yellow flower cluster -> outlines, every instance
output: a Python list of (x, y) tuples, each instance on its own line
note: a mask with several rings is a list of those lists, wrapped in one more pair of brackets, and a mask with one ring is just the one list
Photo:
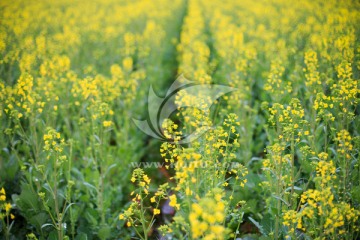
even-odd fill
[(214, 189), (212, 193), (201, 199), (200, 199), (198, 203), (193, 203), (191, 207), (191, 212), (189, 215), (189, 220), (191, 227), (192, 239), (204, 239), (209, 240), (226, 239), (225, 237), (227, 232), (225, 227), (223, 226), (223, 222), (225, 218), (225, 204), (223, 200), (223, 195), (220, 189)]
[[(146, 174), (144, 174), (143, 170), (138, 168), (134, 170), (132, 175), (131, 182), (135, 183), (135, 182), (137, 183), (139, 187), (141, 187), (143, 192), (146, 194), (148, 194), (149, 186), (151, 180), (149, 178)], [(136, 199), (138, 195), (139, 196), (138, 194), (136, 197)]]
[(330, 161), (331, 162), (323, 161), (319, 161), (319, 162), (316, 167), (317, 176), (320, 176), (321, 182), (321, 187), (324, 188), (327, 186), (329, 186), (333, 183), (332, 180), (336, 179), (335, 172), (336, 170), (334, 164)]
[[(335, 234), (341, 235), (346, 233), (346, 229), (350, 228), (356, 231), (360, 230), (356, 227), (356, 223), (360, 215), (360, 211), (357, 210), (351, 207), (351, 205), (345, 202), (341, 202), (337, 203), (332, 189), (333, 189), (336, 177), (335, 174), (336, 169), (332, 161), (326, 160), (328, 154), (322, 153), (320, 158), (324, 159), (318, 162), (316, 166), (316, 174), (319, 184), (316, 189), (310, 189), (304, 192), (301, 196), (301, 210), (298, 212), (291, 210), (285, 211), (283, 215), (283, 224), (289, 228), (289, 233), (294, 234), (296, 228), (305, 232), (309, 236), (316, 237), (321, 236), (326, 237)], [(312, 226), (317, 226), (315, 230)]]
[(290, 211), (285, 212), (283, 216), (283, 225), (290, 227), (291, 226), (290, 232), (292, 232), (292, 234), (295, 230), (292, 226), (296, 225), (299, 221), (299, 219), (297, 215), (297, 212), (293, 210), (288, 210)]
[(284, 95), (288, 95), (292, 90), (291, 82), (286, 82), (282, 80), (283, 74), (285, 70), (285, 69), (282, 65), (282, 61), (272, 61), (270, 71), (268, 76), (267, 81), (264, 86), (264, 90), (270, 93), (271, 94), (275, 94), (277, 95), (273, 97), (275, 101), (279, 101)]
[[(163, 143), (160, 149), (160, 153), (166, 162), (175, 167), (175, 175), (174, 177), (177, 181), (177, 187), (174, 189), (178, 191), (182, 190), (185, 194), (189, 196), (199, 192), (205, 182), (210, 183), (210, 186), (220, 183), (227, 185), (227, 182), (223, 182), (226, 173), (236, 174), (236, 181), (239, 180), (239, 184), (242, 186), (247, 182), (244, 178), (247, 173), (246, 168), (241, 165), (231, 167), (231, 161), (236, 159), (235, 151), (240, 145), (237, 139), (239, 135), (236, 130), (236, 126), (240, 125), (236, 114), (229, 114), (224, 121), (223, 125), (213, 129), (209, 129), (204, 135), (200, 137), (204, 143), (203, 148), (198, 141), (192, 142), (193, 148), (183, 148), (173, 143)], [(182, 133), (173, 130), (177, 129), (177, 125), (168, 120), (164, 126), (166, 130), (165, 133), (170, 136), (170, 133), (175, 134), (179, 140)], [(230, 142), (231, 137), (234, 137), (234, 141)], [(204, 179), (199, 182), (199, 177)]]
[(351, 63), (343, 62), (337, 66), (336, 71), (337, 69), (337, 76), (339, 80), (331, 86), (332, 93), (335, 97), (335, 102), (337, 102), (339, 106), (340, 111), (351, 120), (354, 117), (353, 108), (358, 102), (358, 95), (360, 92), (358, 80), (353, 79), (353, 73)]
[(352, 157), (350, 155), (353, 149), (352, 140), (352, 138), (347, 130), (341, 130), (341, 131), (337, 133), (337, 138), (336, 136), (335, 140), (338, 144), (337, 143), (338, 149), (338, 153), (346, 157), (347, 161), (348, 160)]
[(338, 191), (339, 191), (343, 199), (348, 200), (349, 196), (346, 192), (348, 191), (349, 187), (351, 187), (352, 183), (350, 183), (351, 179), (351, 170), (352, 168), (351, 163), (351, 159), (354, 157), (353, 152), (354, 148), (353, 144), (353, 140), (350, 134), (347, 130), (342, 130), (337, 133), (337, 134), (335, 139), (337, 156), (337, 162), (340, 168), (339, 174), (340, 176), (340, 186)]
[(38, 113), (42, 113), (45, 103), (41, 101), (37, 93), (33, 91), (34, 80), (32, 76), (27, 73), (23, 73), (19, 78), (17, 83), (13, 88), (7, 87), (3, 89), (4, 99), (4, 112), (16, 121), (24, 117), (28, 117), (29, 115)]
[(311, 94), (317, 95), (315, 94), (322, 91), (322, 84), (318, 70), (318, 62), (317, 53), (314, 51), (309, 51), (305, 52), (304, 63), (305, 61), (306, 68), (304, 68), (305, 76), (306, 79), (305, 84)]
[(149, 193), (149, 185), (151, 180), (149, 178), (144, 172), (142, 169), (137, 168), (133, 171), (131, 179), (131, 182), (136, 183), (137, 187), (136, 191), (132, 192), (131, 195), (133, 196), (132, 201), (128, 209), (124, 211), (125, 212), (119, 215), (119, 219), (122, 220), (124, 219), (127, 220), (127, 226), (129, 227), (133, 225), (138, 223), (139, 219), (139, 214), (143, 211), (142, 207), (140, 210), (140, 206), (143, 206), (142, 204), (143, 199), (147, 197)]
[(326, 121), (335, 121), (335, 117), (331, 111), (334, 107), (335, 97), (326, 96), (324, 93), (318, 93), (316, 96), (313, 107), (317, 112), (318, 117), (317, 115), (316, 121), (321, 121), (322, 119)]
[(263, 166), (265, 169), (269, 169), (269, 170), (277, 168), (277, 166), (281, 165), (282, 164), (286, 164), (288, 160), (283, 155), (283, 153), (285, 149), (285, 147), (280, 145), (281, 144), (277, 143), (271, 146), (268, 146), (267, 152), (270, 154), (271, 158), (269, 159), (265, 159), (263, 162)]
[[(245, 101), (251, 99), (251, 88), (254, 80), (248, 77), (249, 73), (248, 72), (256, 57), (257, 52), (257, 48), (256, 48), (244, 40), (244, 28), (238, 26), (228, 14), (213, 1), (204, 5), (207, 13), (207, 19), (209, 22), (211, 34), (214, 40), (213, 41), (214, 50), (219, 56), (219, 61), (222, 63), (217, 65), (219, 73), (224, 79), (227, 85), (237, 88), (236, 94), (231, 94), (228, 98), (227, 104), (229, 104), (228, 108), (232, 107), (238, 112), (242, 111), (244, 105), (249, 105)], [(225, 4), (221, 4), (222, 7), (225, 7)]]
[(189, 1), (189, 3), (187, 11), (187, 15), (185, 16), (183, 28), (181, 32), (180, 39), (180, 43), (177, 48), (179, 53), (180, 62), (178, 72), (184, 74), (188, 78), (202, 84), (210, 83), (211, 79), (209, 72), (208, 74), (209, 69), (208, 65), (210, 56), (210, 50), (206, 42), (205, 29), (205, 24), (204, 14), (202, 10), (201, 3), (196, 0), (194, 1)]
[(177, 203), (177, 199), (176, 195), (172, 194), (174, 195), (172, 195), (168, 198), (170, 199), (169, 206), (176, 208), (178, 210), (180, 209), (180, 205), (181, 204)]
[(305, 130), (308, 124), (307, 120), (304, 119), (305, 113), (303, 107), (302, 107), (299, 99), (293, 98), (288, 105), (284, 105), (275, 103), (268, 110), (270, 114), (269, 118), (269, 122), (274, 126), (275, 126), (279, 134), (278, 136), (279, 140), (284, 140), (288, 142), (293, 138), (296, 138), (296, 142), (300, 142), (300, 138), (305, 135), (309, 135), (309, 131)]
[[(178, 131), (178, 125), (169, 119), (165, 119), (163, 123), (162, 124), (163, 133), (166, 138), (175, 142), (181, 140), (182, 131)], [(159, 151), (163, 152), (167, 149), (162, 149)], [(165, 147), (166, 144), (162, 145)], [(167, 163), (167, 160), (166, 161)]]
[[(53, 152), (60, 154), (63, 150), (63, 149), (66, 144), (64, 139), (62, 138), (61, 137), (60, 133), (53, 129), (49, 128), (47, 132), (43, 137), (44, 143), (44, 150), (50, 152), (50, 153)], [(65, 159), (66, 159), (66, 157), (62, 158)]]
[[(150, 196), (149, 189), (149, 185), (151, 180), (149, 178), (142, 169), (138, 168), (133, 171), (131, 182), (136, 183), (136, 189), (130, 194), (133, 196), (130, 206), (119, 215), (119, 220), (126, 220), (126, 226), (129, 227), (134, 226), (136, 229), (140, 224), (143, 228), (143, 233), (147, 238), (147, 235), (154, 223), (155, 217), (161, 213), (160, 208), (159, 210), (160, 202), (165, 199), (170, 199), (169, 205), (178, 208), (178, 204), (176, 202), (176, 196), (172, 195), (168, 198), (168, 183), (161, 185), (155, 193), (150, 199), (150, 204), (155, 204), (155, 208), (152, 208), (152, 213), (150, 219), (148, 213), (147, 215), (147, 210), (151, 208), (146, 206), (147, 202), (144, 201)], [(140, 237), (143, 236), (137, 232)]]
[(196, 131), (200, 132), (204, 129), (209, 127), (213, 124), (210, 119), (210, 109), (212, 101), (207, 91), (204, 86), (200, 85), (201, 87), (198, 92), (190, 92), (185, 89), (178, 92), (176, 96), (175, 103), (178, 107), (179, 113), (177, 115), (183, 117), (185, 124), (187, 125)]
[[(6, 201), (6, 193), (4, 188), (1, 188), (0, 191), (0, 220), (4, 220), (2, 219), (7, 218), (6, 222), (7, 221), (9, 221), (9, 216), (11, 220), (15, 219), (15, 216), (11, 213), (10, 212), (12, 208), (12, 207), (11, 203), (7, 202)], [(5, 213), (2, 212), (5, 211)]]

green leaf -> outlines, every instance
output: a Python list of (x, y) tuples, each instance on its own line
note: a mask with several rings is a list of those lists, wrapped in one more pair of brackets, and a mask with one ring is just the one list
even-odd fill
[(97, 219), (99, 218), (98, 213), (97, 211), (93, 209), (87, 208), (85, 213), (85, 217), (88, 222), (93, 226), (97, 226), (98, 224), (98, 223)]
[(33, 214), (41, 211), (42, 210), (39, 199), (36, 194), (32, 189), (30, 185), (30, 184), (24, 182), (21, 186), (21, 194), (19, 195), (15, 195), (13, 196), (14, 200), (19, 208), (23, 211), (29, 212), (33, 212), (30, 214)]
[(84, 233), (80, 233), (76, 236), (75, 240), (87, 240), (88, 238), (86, 234)]
[[(47, 224), (49, 219), (47, 214), (45, 212), (41, 212), (32, 217), (27, 220), (39, 230), (38, 232), (41, 232), (41, 229), (44, 227), (49, 226), (45, 224)], [(54, 226), (51, 224), (50, 224), (50, 225)], [(44, 226), (45, 225), (47, 226)]]
[(248, 218), (259, 230), (263, 235), (267, 235), (265, 232), (263, 227), (256, 221), (252, 218), (250, 217), (249, 217)]
[(360, 186), (357, 186), (353, 187), (351, 193), (353, 201), (354, 199), (356, 202), (360, 202)]
[(48, 240), (53, 240), (58, 239), (59, 240), (58, 237), (57, 231), (56, 230), (52, 230), (54, 231), (51, 231), (48, 237)]
[(111, 230), (110, 226), (103, 226), (99, 229), (98, 234), (98, 236), (102, 239), (106, 239), (110, 237), (111, 231)]

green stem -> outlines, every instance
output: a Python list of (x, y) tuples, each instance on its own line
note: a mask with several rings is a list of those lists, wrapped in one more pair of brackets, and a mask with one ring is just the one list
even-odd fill
[(57, 154), (55, 159), (54, 166), (54, 195), (55, 209), (57, 217), (57, 228), (58, 236), (59, 240), (61, 240), (63, 239), (62, 222), (62, 215), (59, 210), (58, 194), (57, 183), (57, 174), (58, 174), (57, 170), (57, 166), (58, 154)]
[[(68, 181), (71, 181), (71, 177), (72, 159), (72, 142), (70, 142), (70, 152), (68, 162)], [(72, 239), (75, 239), (75, 222), (73, 220), (73, 213), (72, 208), (71, 206), (69, 210), (71, 226), (71, 231)], [(68, 202), (71, 203), (71, 190), (72, 186), (71, 184), (68, 188)]]
[(295, 171), (294, 160), (295, 150), (294, 133), (292, 133), (291, 146), (291, 179), (292, 177), (291, 189), (290, 204), (291, 208), (292, 207), (293, 199), (294, 190), (295, 178)]
[(146, 240), (149, 238), (147, 237), (148, 233), (146, 226), (146, 222), (144, 214), (143, 198), (140, 193), (141, 198), (140, 203), (141, 207), (140, 211), (142, 212), (140, 214), (142, 226), (144, 235), (144, 239)]
[(282, 173), (281, 175), (282, 167), (282, 156), (280, 159), (280, 165), (278, 169), (277, 176), (278, 174), (277, 179), (276, 189), (277, 199), (277, 210), (275, 226), (275, 239), (279, 239), (279, 232), (280, 218), (281, 208), (280, 191), (281, 185)]

